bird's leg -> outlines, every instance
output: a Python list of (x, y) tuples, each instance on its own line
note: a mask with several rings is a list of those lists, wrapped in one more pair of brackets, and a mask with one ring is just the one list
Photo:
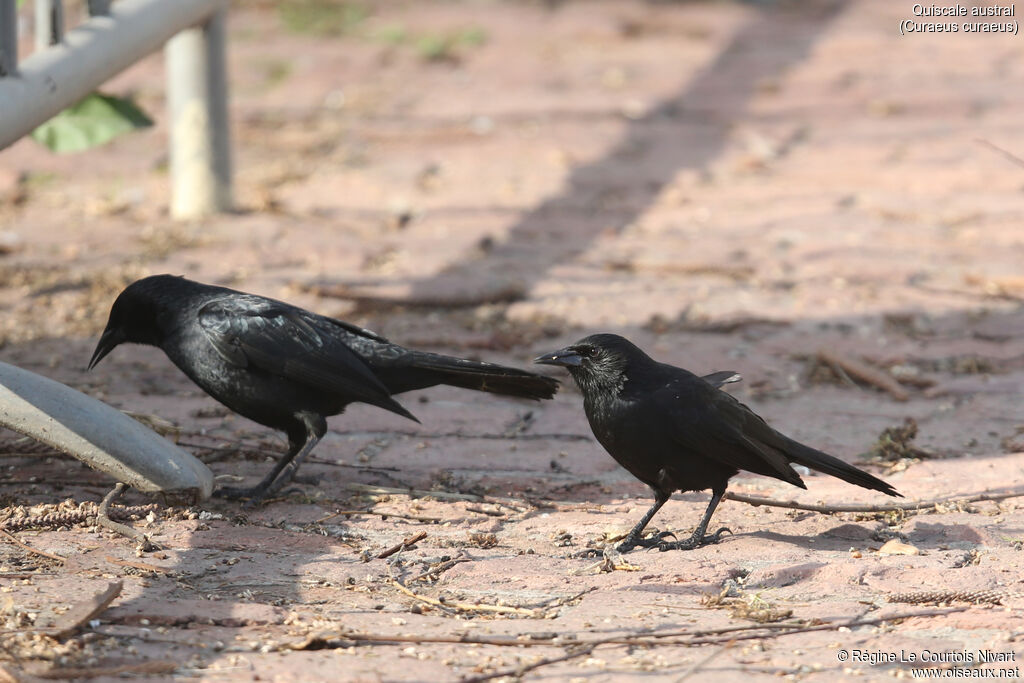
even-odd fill
[(277, 493), (282, 487), (292, 481), (298, 468), (319, 441), (321, 437), (311, 434), (309, 438), (292, 460), (288, 462), (279, 476), (265, 487), (266, 490), (257, 495), (252, 496), (247, 506), (250, 507), (254, 506), (260, 502), (265, 498)]
[(713, 490), (713, 495), (703, 516), (690, 538), (680, 541), (668, 542), (661, 540), (654, 544), (662, 551), (673, 550), (687, 550), (719, 542), (721, 535), (727, 532), (731, 534), (731, 530), (725, 527), (720, 528), (713, 535), (705, 535), (710, 519), (725, 492), (724, 488)]
[(646, 540), (642, 538), (643, 531), (652, 518), (669, 499), (671, 494), (654, 489), (655, 501), (639, 522), (635, 525), (616, 549), (620, 553), (624, 553), (636, 547), (651, 547), (658, 544), (666, 534), (660, 534), (652, 539)]
[(220, 487), (215, 491), (214, 496), (230, 499), (251, 498), (265, 492), (281, 472), (296, 456), (302, 448), (305, 442), (291, 443), (289, 449), (277, 462), (269, 474), (256, 486), (247, 488), (239, 487)]
[(233, 499), (248, 498), (247, 507), (253, 507), (269, 496), (275, 493), (292, 480), (298, 468), (326, 432), (326, 423), (322, 416), (304, 413), (298, 416), (303, 424), (302, 435), (289, 431), (289, 451), (281, 457), (269, 474), (255, 487), (247, 488), (223, 487), (217, 490), (217, 496)]

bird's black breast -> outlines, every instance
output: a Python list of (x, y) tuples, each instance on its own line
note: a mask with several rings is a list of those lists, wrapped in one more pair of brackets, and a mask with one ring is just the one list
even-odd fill
[(659, 384), (627, 381), (618, 395), (603, 394), (585, 399), (585, 410), (596, 438), (615, 460), (637, 478), (653, 488), (670, 493), (676, 490), (702, 490), (724, 485), (738, 470), (715, 460), (712, 447), (702, 448), (700, 434), (691, 434), (684, 441), (679, 438), (679, 430), (687, 428), (680, 414), (694, 398), (686, 383), (662, 379)]

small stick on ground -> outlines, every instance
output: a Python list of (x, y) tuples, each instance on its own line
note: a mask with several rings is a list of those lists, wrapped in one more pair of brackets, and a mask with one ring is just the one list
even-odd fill
[(145, 571), (160, 573), (167, 573), (172, 571), (171, 569), (142, 562), (127, 560), (120, 560), (108, 555), (104, 559), (111, 563), (119, 566), (128, 567)]
[(61, 563), (65, 563), (65, 558), (33, 547), (21, 541), (9, 533), (5, 530), (0, 529), (0, 533), (5, 539), (30, 553), (44, 557)]
[(469, 558), (455, 558), (444, 562), (424, 572), (410, 580), (409, 583), (420, 581), (429, 577), (436, 579), (443, 573), (458, 564), (471, 561)]
[(400, 543), (384, 551), (377, 555), (377, 559), (384, 559), (399, 552), (411, 547), (428, 536), (427, 532), (421, 531), (414, 535), (405, 539)]
[(71, 608), (60, 617), (52, 632), (55, 638), (62, 639), (71, 635), (84, 626), (95, 617), (107, 609), (114, 600), (121, 594), (123, 584), (120, 580), (109, 584), (106, 589), (98, 593), (88, 600), (74, 604)]
[(1024, 168), (1024, 159), (996, 145), (987, 139), (978, 138), (974, 141), (998, 153), (1013, 163)]
[(825, 349), (820, 349), (817, 354), (821, 360), (831, 366), (870, 384), (887, 392), (899, 401), (905, 401), (909, 399), (909, 393), (894, 379), (888, 375), (862, 362), (846, 356), (842, 356), (832, 351)]
[(680, 683), (689, 678), (714, 659), (734, 645), (735, 641), (731, 641), (718, 648), (702, 660), (696, 662), (679, 676), (674, 683)]
[(462, 683), (480, 683), (498, 678), (510, 677), (517, 680), (527, 673), (542, 667), (583, 657), (591, 654), (598, 645), (587, 645), (573, 651), (560, 656), (541, 659), (531, 664), (479, 676), (462, 679)]
[(402, 643), (427, 644), (474, 644), (521, 648), (578, 645), (590, 646), (617, 645), (656, 647), (661, 645), (682, 646), (713, 644), (728, 644), (736, 640), (769, 639), (799, 633), (857, 627), (913, 618), (931, 618), (966, 611), (970, 607), (964, 606), (945, 609), (899, 613), (885, 616), (824, 623), (805, 620), (788, 623), (751, 624), (714, 629), (700, 629), (688, 631), (669, 631), (617, 636), (587, 640), (577, 640), (575, 634), (526, 634), (522, 636), (465, 634), (459, 635), (420, 635), (380, 634), (354, 631), (324, 632), (313, 634), (297, 642), (279, 645), (277, 650), (301, 650), (331, 642), (335, 639), (346, 647), (356, 644), (383, 645)]
[(113, 521), (109, 516), (109, 507), (113, 500), (119, 497), (128, 486), (119, 481), (110, 493), (102, 500), (97, 513), (97, 524), (118, 534), (136, 541), (143, 552), (148, 552), (159, 550), (160, 546), (151, 542), (148, 536), (126, 525)]
[(168, 660), (156, 660), (108, 667), (86, 668), (55, 668), (40, 672), (33, 672), (31, 675), (37, 678), (51, 680), (60, 680), (105, 678), (118, 676), (122, 674), (148, 674), (152, 675), (173, 673), (178, 667), (178, 663)]
[(383, 519), (390, 517), (411, 520), (426, 523), (438, 523), (442, 521), (440, 518), (432, 517), (410, 515), (398, 513), (394, 513), (369, 509), (354, 509), (352, 510), (338, 510), (321, 518), (314, 521), (315, 524), (319, 524), (340, 516), (350, 516), (354, 515), (371, 516), (379, 516)]
[(505, 513), (499, 511), (493, 510), (489, 510), (482, 508), (478, 506), (467, 506), (465, 509), (470, 512), (481, 514), (494, 517), (506, 517)]
[(482, 497), (474, 494), (465, 494), (448, 492), (375, 486), (355, 483), (346, 483), (343, 488), (359, 492), (377, 495), (406, 495), (412, 497), (431, 497), (444, 500), (482, 501)]
[(890, 512), (902, 511), (906, 512), (930, 509), (938, 505), (956, 503), (970, 503), (988, 501), (998, 501), (1018, 497), (1024, 497), (1024, 488), (1017, 488), (1010, 491), (972, 494), (965, 496), (946, 497), (914, 502), (871, 505), (849, 504), (809, 504), (743, 495), (727, 491), (722, 499), (737, 501), (755, 506), (765, 506), (828, 513), (850, 512), (855, 513)]
[(415, 593), (395, 578), (391, 582), (403, 593), (414, 599), (436, 607), (470, 612), (477, 611), (507, 614), (516, 614), (535, 617), (539, 615), (539, 610), (516, 607), (473, 603), (450, 602), (428, 597)]

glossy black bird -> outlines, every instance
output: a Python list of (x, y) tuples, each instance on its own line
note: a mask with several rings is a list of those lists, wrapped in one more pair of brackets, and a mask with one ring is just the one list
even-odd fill
[(405, 349), (370, 331), (275, 300), (169, 275), (156, 275), (133, 282), (115, 299), (107, 324), (89, 364), (89, 370), (121, 343), (129, 342), (157, 346), (198, 386), (230, 409), (254, 421), (286, 432), (290, 448), (261, 483), (251, 489), (222, 489), (221, 495), (250, 498), (257, 502), (289, 481), (302, 461), (326, 432), (326, 417), (340, 413), (352, 402), (368, 403), (416, 421), (415, 417), (391, 397), (395, 394), (442, 384), (530, 399), (549, 399), (557, 392), (558, 382), (551, 378), (499, 365)]
[[(618, 463), (654, 490), (655, 503), (616, 549), (623, 553), (638, 546), (668, 549), (690, 549), (718, 541), (725, 528), (712, 535), (704, 535), (711, 517), (726, 490), (728, 480), (742, 470), (777, 478), (802, 488), (807, 487), (789, 463), (797, 463), (856, 485), (901, 497), (891, 485), (832, 456), (794, 441), (773, 429), (753, 411), (717, 387), (732, 373), (722, 372), (702, 378), (680, 368), (655, 361), (628, 340), (613, 334), (591, 335), (570, 346), (538, 357), (536, 363), (565, 366), (582, 390), (585, 411), (595, 436)], [(642, 531), (674, 491), (698, 491), (712, 490), (712, 499), (691, 538), (671, 543), (664, 540), (668, 532), (643, 540)]]

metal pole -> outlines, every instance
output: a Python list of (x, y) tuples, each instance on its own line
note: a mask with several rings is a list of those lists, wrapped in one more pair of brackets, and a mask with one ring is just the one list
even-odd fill
[(35, 51), (41, 51), (53, 45), (60, 43), (63, 39), (64, 28), (63, 13), (63, 0), (35, 0)]
[(170, 118), (170, 151), (172, 186), (171, 216), (180, 219), (193, 219), (232, 208), (230, 149), (227, 110), (227, 86), (225, 70), (224, 27), (224, 10), (219, 10), (201, 27), (184, 30), (167, 42), (166, 49), (168, 106)]
[(90, 16), (105, 16), (110, 14), (110, 0), (87, 0), (88, 9)]
[[(104, 82), (153, 51), (181, 30), (204, 22), (227, 3), (222, 0), (120, 0), (112, 5), (110, 16), (93, 17), (66, 33), (61, 44), (31, 56), (20, 65), (17, 78), (0, 78), (0, 150), (11, 144), (57, 113), (78, 101)], [(0, 9), (14, 8), (15, 0), (0, 0)], [(0, 33), (0, 44), (7, 44), (6, 33)], [(7, 28), (0, 13), (0, 27)]]
[(16, 0), (0, 0), (0, 77), (16, 75), (18, 67), (18, 50), (17, 9)]

